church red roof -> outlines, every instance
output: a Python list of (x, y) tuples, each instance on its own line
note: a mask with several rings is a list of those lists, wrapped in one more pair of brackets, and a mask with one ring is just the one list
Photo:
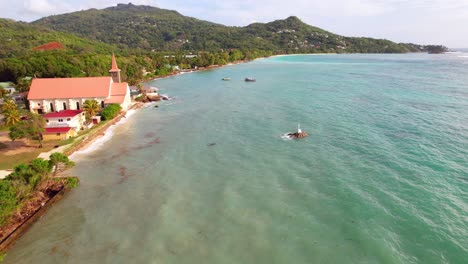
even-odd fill
[(128, 83), (113, 83), (111, 89), (111, 96), (107, 99), (105, 101), (106, 104), (113, 103), (122, 104), (124, 101), (126, 93), (127, 95)]
[(37, 78), (33, 79), (28, 96), (28, 100), (41, 99), (57, 99), (80, 98), (89, 98), (102, 97), (106, 98), (110, 95), (111, 77), (81, 77), (79, 78)]
[(110, 68), (109, 72), (113, 72), (120, 71), (120, 70), (117, 65), (117, 64), (114, 54), (112, 54), (112, 59), (111, 70)]

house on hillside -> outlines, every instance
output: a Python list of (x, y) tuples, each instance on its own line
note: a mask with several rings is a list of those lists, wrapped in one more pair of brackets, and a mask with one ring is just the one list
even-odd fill
[(132, 98), (135, 98), (141, 95), (141, 93), (140, 89), (136, 86), (131, 86), (129, 87), (130, 89), (130, 94)]
[(12, 87), (7, 87), (3, 89), (5, 90), (10, 94), (12, 94), (16, 92), (16, 88)]
[(45, 114), (43, 117), (46, 121), (45, 130), (43, 134), (43, 140), (65, 140), (77, 136), (78, 131), (82, 129), (84, 125), (85, 121), (85, 113), (81, 110), (63, 110), (58, 112), (53, 112)]
[(145, 94), (157, 94), (159, 89), (156, 87), (148, 86), (144, 86), (142, 89)]
[(16, 90), (14, 87), (14, 83), (12, 82), (0, 82), (0, 87), (4, 89), (8, 94), (11, 94), (17, 91)]
[(20, 93), (12, 94), (11, 97), (12, 98), (14, 99), (18, 107), (23, 108), (27, 107), (26, 106), (26, 97), (27, 99), (28, 92), (24, 92)]
[(87, 100), (97, 100), (103, 109), (108, 104), (120, 104), (123, 110), (126, 111), (130, 105), (131, 101), (130, 92), (127, 82), (121, 82), (120, 74), (120, 70), (117, 65), (116, 60), (113, 54), (110, 72), (111, 77), (90, 77), (68, 78), (37, 78), (33, 79), (28, 96), (30, 112), (41, 114), (53, 112), (58, 112), (64, 110), (83, 110), (83, 103)]

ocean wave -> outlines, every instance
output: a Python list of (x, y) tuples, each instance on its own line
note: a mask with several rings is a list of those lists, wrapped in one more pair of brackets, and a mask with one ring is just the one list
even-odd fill
[(121, 118), (118, 122), (111, 126), (105, 131), (103, 136), (96, 139), (92, 142), (86, 147), (73, 153), (69, 158), (72, 160), (76, 160), (78, 156), (91, 153), (101, 148), (105, 143), (111, 139), (114, 134), (113, 132), (116, 127), (123, 124), (127, 122), (129, 117), (136, 113), (136, 109), (131, 109), (133, 110), (130, 110), (126, 113), (124, 118)]

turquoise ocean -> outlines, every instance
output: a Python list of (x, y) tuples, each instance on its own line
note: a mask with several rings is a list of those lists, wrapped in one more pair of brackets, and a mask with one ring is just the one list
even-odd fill
[[(315, 55), (279, 56), (202, 72), (189, 73), (150, 82), (175, 99), (131, 112), (92, 146), (72, 155), (78, 165), (69, 173), (80, 177), (81, 185), (69, 193), (30, 229), (7, 254), (4, 263), (336, 263), (468, 263), (468, 52), (437, 55), (421, 54), (379, 55)], [(296, 130), (298, 123), (311, 136), (300, 140), (283, 140), (280, 135)], [(244, 82), (245, 77), (257, 78), (257, 82)], [(222, 81), (222, 77), (230, 77), (232, 81)]]

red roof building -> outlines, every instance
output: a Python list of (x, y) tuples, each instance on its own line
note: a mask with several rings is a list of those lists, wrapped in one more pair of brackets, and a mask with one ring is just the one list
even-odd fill
[(96, 100), (103, 107), (107, 104), (113, 103), (120, 104), (124, 110), (127, 110), (131, 100), (128, 84), (120, 82), (120, 70), (117, 65), (114, 55), (112, 55), (111, 76), (107, 77), (90, 77), (68, 78), (33, 78), (28, 97), (30, 104), (30, 111), (40, 114), (65, 110), (82, 110), (83, 104), (86, 100)]
[(84, 125), (85, 119), (84, 112), (81, 110), (61, 110), (63, 111), (47, 113), (43, 116), (46, 121), (45, 131), (43, 135), (44, 140), (64, 140), (78, 135), (78, 131), (82, 130)]
[(61, 110), (63, 111), (55, 112), (48, 113), (42, 116), (46, 119), (49, 118), (64, 118), (73, 117), (84, 112), (81, 110)]
[(73, 128), (69, 127), (56, 127), (52, 128), (45, 128), (45, 133), (67, 133)]

